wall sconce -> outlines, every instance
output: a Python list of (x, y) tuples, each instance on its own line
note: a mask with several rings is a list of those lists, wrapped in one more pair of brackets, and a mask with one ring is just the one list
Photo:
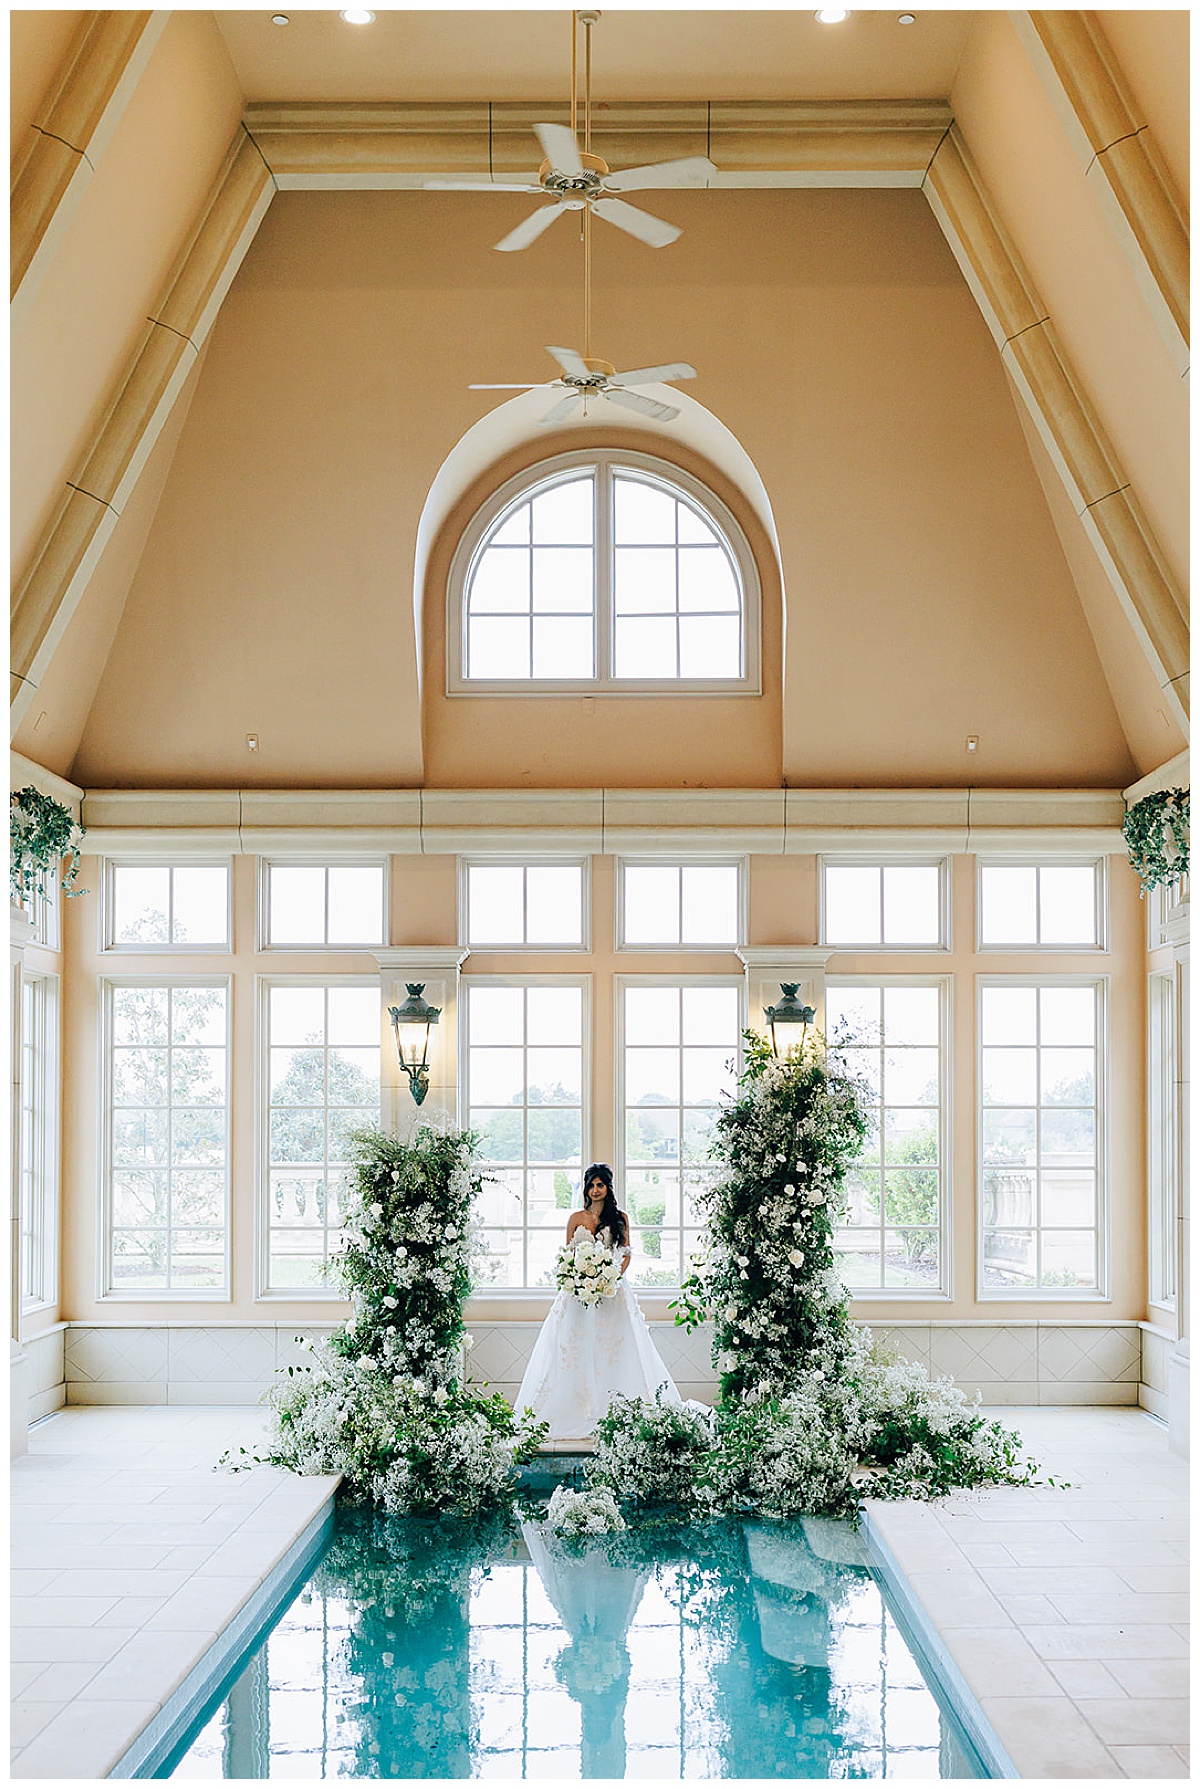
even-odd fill
[[(798, 984), (780, 983), (782, 999), (776, 1004), (763, 1009), (771, 1034), (772, 1051), (776, 1058), (780, 1057), (776, 1033), (776, 1025), (790, 1026), (799, 1024), (801, 1028), (799, 1043), (802, 1048), (807, 1027), (816, 1017), (815, 1008), (804, 1004), (797, 998)], [(790, 1047), (785, 1045), (784, 1055), (786, 1056)]]
[(408, 1077), (411, 1095), (417, 1107), (424, 1102), (429, 1086), (428, 1052), (430, 1028), (439, 1021), (441, 1009), (429, 1005), (423, 998), (424, 983), (406, 984), (407, 997), (401, 1006), (388, 1008), (395, 1035), (400, 1066)]

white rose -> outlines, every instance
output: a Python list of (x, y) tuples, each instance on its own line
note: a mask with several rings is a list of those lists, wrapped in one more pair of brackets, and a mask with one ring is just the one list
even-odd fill
[(374, 1202), (368, 1209), (371, 1216), (377, 1219), (381, 1218), (383, 1214), (383, 1206), (381, 1202)]
[(819, 1190), (813, 1192), (810, 1196), (813, 1205), (819, 1205), (826, 1202), (826, 1196), (824, 1192)]
[(395, 1258), (399, 1260), (405, 1258), (408, 1251), (404, 1245), (398, 1245), (395, 1250)]
[(733, 1320), (737, 1315), (737, 1306), (731, 1303), (725, 1307), (725, 1315), (728, 1320)]
[(396, 1297), (392, 1295), (384, 1295), (381, 1301), (384, 1306), (389, 1309), (396, 1309), (398, 1302)]
[(789, 1183), (783, 1188), (785, 1196), (794, 1196), (796, 1189), (794, 1184)]
[(365, 1356), (359, 1359), (358, 1364), (360, 1368), (365, 1371), (373, 1371), (377, 1370), (377, 1364), (373, 1358)]
[(392, 1325), (388, 1325), (385, 1333), (390, 1336), (393, 1336), (397, 1333), (396, 1326)]
[(788, 1259), (792, 1264), (798, 1267), (803, 1264), (804, 1258), (804, 1253), (796, 1248), (789, 1252)]
[(749, 1266), (749, 1257), (740, 1254), (736, 1259), (738, 1265), (743, 1268)]

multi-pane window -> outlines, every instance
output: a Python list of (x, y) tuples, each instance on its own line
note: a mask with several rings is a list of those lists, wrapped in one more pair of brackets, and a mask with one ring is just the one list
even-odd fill
[(1100, 1284), (1099, 1178), (1101, 1166), (1102, 983), (1033, 983), (986, 981), (980, 991), (980, 1082), (981, 1294), (1092, 1291)]
[(943, 862), (877, 864), (822, 862), (822, 942), (840, 947), (941, 948), (947, 944), (945, 866)]
[(1149, 1232), (1149, 1298), (1156, 1303), (1171, 1308), (1176, 1302), (1178, 1249), (1180, 1116), (1178, 1009), (1175, 970), (1152, 973), (1148, 979), (1148, 1083), (1147, 1087)]
[(265, 989), (265, 1035), (267, 1060), (266, 1169), (266, 1291), (321, 1288), (327, 1284), (329, 1259), (338, 1242), (350, 1174), (351, 1134), (356, 1128), (378, 1126), (380, 1115), (380, 1005), (378, 985), (290, 983), (269, 983)]
[(620, 989), (620, 1106), (624, 1206), (631, 1220), (631, 1283), (639, 1286), (678, 1285), (683, 1267), (696, 1247), (702, 1222), (696, 1197), (715, 1172), (707, 1154), (720, 1101), (734, 1091), (740, 1051), (741, 987), (734, 982), (670, 983), (626, 981)]
[(620, 947), (735, 947), (740, 940), (740, 866), (735, 863), (638, 863), (626, 861), (620, 865)]
[(580, 1206), (585, 1106), (585, 986), (581, 981), (541, 980), (518, 983), (467, 978), (463, 984), (466, 1023), (465, 1081), (470, 1127), (479, 1133), (486, 1180), (478, 1204), (478, 1220), (485, 1253), (475, 1272), (478, 1285), (513, 1288), (553, 1286), (555, 1262), (570, 1211)]
[(20, 1215), (20, 1294), (22, 1310), (36, 1309), (54, 1301), (58, 1178), (58, 978), (27, 973), (21, 979), (21, 1033), (19, 1133)]
[(1102, 866), (1096, 862), (1031, 865), (982, 863), (979, 872), (980, 906), (979, 942), (981, 949), (1016, 947), (1100, 948), (1103, 944), (1102, 911), (1103, 883)]
[(573, 454), (558, 458), (549, 473), (523, 475), (499, 491), (464, 537), (451, 580), (452, 688), (537, 682), (638, 688), (656, 683), (713, 688), (750, 688), (757, 675), (750, 595), (755, 588), (753, 562), (735, 521), (713, 495), (679, 469), (637, 455)]
[(106, 949), (230, 948), (229, 863), (212, 864), (190, 863), (170, 865), (108, 863), (107, 872)]
[(583, 861), (567, 863), (513, 864), (474, 862), (465, 865), (466, 943), (475, 948), (520, 947), (582, 947), (585, 940), (584, 905), (586, 878)]
[(218, 1294), (228, 1292), (228, 983), (192, 981), (170, 984), (130, 981), (107, 984), (106, 1016), (109, 1099), (106, 1144), (109, 1209), (106, 1290), (113, 1293)]
[(269, 862), (264, 867), (264, 944), (269, 948), (371, 947), (386, 940), (385, 900), (386, 881), (383, 863), (323, 865)]
[(60, 921), (62, 897), (59, 866), (54, 866), (42, 872), (37, 881), (37, 889), (21, 897), (21, 905), (33, 928), (33, 942), (54, 950), (60, 948)]
[(830, 982), (826, 994), (827, 1033), (839, 1056), (868, 1089), (869, 1129), (861, 1154), (846, 1176), (847, 1211), (836, 1237), (842, 1277), (854, 1291), (936, 1290), (944, 1285), (942, 1224), (945, 1145), (943, 1111), (944, 994), (940, 984), (890, 983), (879, 985)]

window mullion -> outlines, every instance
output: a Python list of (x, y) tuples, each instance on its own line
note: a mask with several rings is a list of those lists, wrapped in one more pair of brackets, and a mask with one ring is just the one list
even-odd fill
[(594, 618), (597, 682), (607, 686), (613, 679), (615, 632), (615, 548), (613, 525), (613, 468), (606, 458), (597, 463), (595, 483), (596, 505), (594, 584)]

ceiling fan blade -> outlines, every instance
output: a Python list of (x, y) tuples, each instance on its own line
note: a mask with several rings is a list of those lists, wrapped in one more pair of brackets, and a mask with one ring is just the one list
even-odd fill
[(540, 386), (554, 382), (537, 382), (532, 384), (498, 383), (485, 384), (481, 383), (469, 385), (467, 389), (484, 391), (491, 390), (503, 390), (524, 391), (541, 388)]
[(619, 199), (600, 198), (592, 202), (592, 212), (650, 246), (657, 247), (665, 246), (676, 240), (682, 233), (681, 229), (643, 212)]
[(510, 252), (528, 247), (549, 227), (561, 210), (556, 202), (539, 208), (494, 246), (497, 251)]
[(574, 377), (587, 378), (591, 376), (590, 371), (581, 355), (573, 349), (553, 346), (548, 346), (547, 350), (558, 362), (564, 372)]
[(649, 367), (616, 374), (608, 378), (608, 386), (620, 388), (634, 385), (696, 377), (696, 369), (685, 363), (674, 363), (653, 367)]
[(562, 399), (549, 410), (540, 420), (543, 425), (555, 423), (564, 419), (581, 400), (581, 394), (577, 392), (572, 392)]
[(430, 190), (475, 192), (489, 191), (540, 195), (545, 191), (539, 183), (506, 183), (483, 180), (470, 181), (428, 180), (422, 183), (424, 190)]
[(715, 180), (718, 170), (707, 157), (689, 157), (657, 164), (622, 170), (605, 177), (604, 191), (620, 192), (659, 188), (707, 187)]
[(664, 405), (635, 393), (620, 389), (613, 389), (610, 384), (602, 394), (611, 402), (633, 409), (662, 421), (672, 420), (680, 414), (677, 407)]
[(568, 175), (580, 175), (585, 171), (574, 132), (564, 125), (541, 123), (534, 126), (535, 132), (546, 156), (555, 172)]

